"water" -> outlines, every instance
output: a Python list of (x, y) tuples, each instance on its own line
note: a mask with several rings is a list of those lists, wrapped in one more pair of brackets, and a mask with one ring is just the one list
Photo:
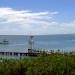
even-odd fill
[(42, 50), (42, 48), (48, 50), (52, 50), (50, 49), (56, 50), (60, 49), (62, 51), (74, 51), (75, 49), (75, 34), (62, 34), (64, 35), (60, 34), (62, 35), (50, 35), (38, 36), (34, 37), (36, 38), (36, 47), (40, 47)]
[[(34, 37), (35, 45), (34, 43), (34, 48), (39, 49), (52, 50), (50, 49), (56, 50), (60, 49), (62, 51), (74, 51), (75, 49), (75, 34), (61, 34), (59, 35), (35, 35)], [(0, 51), (9, 51), (14, 52), (12, 51), (17, 52), (26, 52), (28, 48), (28, 44), (29, 36), (23, 35), (0, 35), (0, 41), (4, 40), (2, 39), (7, 39), (8, 40), (10, 44), (6, 45), (1, 44), (3, 45), (0, 44)]]

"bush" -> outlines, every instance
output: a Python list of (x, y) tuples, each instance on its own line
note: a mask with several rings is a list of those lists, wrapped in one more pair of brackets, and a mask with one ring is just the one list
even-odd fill
[(18, 60), (6, 59), (2, 59), (1, 57), (0, 62), (0, 75), (75, 75), (75, 56), (73, 55), (63, 55), (56, 53), (51, 54), (47, 56), (46, 55), (43, 51), (42, 55), (38, 56), (39, 57), (35, 57), (27, 58)]

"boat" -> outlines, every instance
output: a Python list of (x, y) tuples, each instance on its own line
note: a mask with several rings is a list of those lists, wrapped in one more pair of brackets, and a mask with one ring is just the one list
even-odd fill
[(8, 42), (5, 38), (1, 43), (0, 41), (0, 44), (9, 44), (9, 40)]

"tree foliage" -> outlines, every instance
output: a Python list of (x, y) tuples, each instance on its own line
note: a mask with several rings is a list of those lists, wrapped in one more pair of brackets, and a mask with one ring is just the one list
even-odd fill
[(46, 56), (45, 52), (43, 52), (42, 55), (41, 55), (37, 57), (33, 57), (21, 59), (20, 60), (16, 59), (12, 60), (14, 59), (5, 59), (1, 58), (0, 61), (0, 75), (75, 75), (75, 55), (72, 55), (68, 54), (64, 55), (57, 53), (53, 53), (49, 55)]

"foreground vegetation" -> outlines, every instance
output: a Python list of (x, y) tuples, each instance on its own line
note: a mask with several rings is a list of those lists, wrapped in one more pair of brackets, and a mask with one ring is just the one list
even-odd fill
[(2, 59), (1, 57), (0, 62), (0, 75), (75, 75), (75, 55), (65, 54), (64, 55), (56, 53), (53, 53), (49, 55), (47, 55), (44, 53), (43, 53), (38, 57), (34, 57), (17, 60), (9, 59)]

